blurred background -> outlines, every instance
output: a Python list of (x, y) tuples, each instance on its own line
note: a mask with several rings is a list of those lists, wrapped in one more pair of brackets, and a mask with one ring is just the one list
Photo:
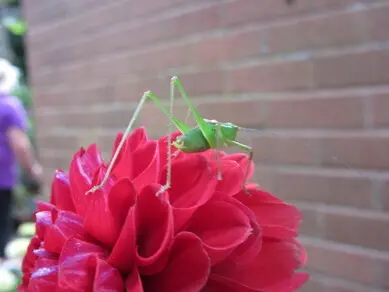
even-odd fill
[[(18, 54), (11, 45), (26, 34), (24, 45), (28, 62), (28, 85), (20, 95), (28, 109), (34, 102), (31, 131), (34, 140), (34, 119), (36, 119), (36, 137), (40, 160), (45, 167), (46, 185), (42, 195), (47, 197), (55, 168), (67, 169), (73, 154), (78, 148), (96, 142), (104, 153), (110, 153), (114, 135), (125, 128), (140, 97), (145, 90), (151, 89), (167, 101), (170, 76), (179, 75), (189, 95), (207, 118), (233, 122), (241, 126), (263, 130), (261, 132), (245, 134), (241, 141), (254, 146), (254, 157), (257, 167), (256, 178), (263, 188), (298, 206), (305, 216), (301, 228), (301, 239), (309, 254), (308, 267), (313, 279), (302, 290), (309, 292), (389, 291), (389, 15), (389, 0), (118, 0), (114, 1), (92, 0), (39, 0), (19, 2), (12, 0), (2, 5), (2, 18), (1, 53), (22, 69), (24, 65), (15, 59)], [(167, 120), (151, 102), (145, 106), (137, 125), (146, 125), (151, 138), (167, 134)], [(179, 117), (185, 117), (187, 111), (182, 101), (177, 100), (175, 111)], [(20, 22), (8, 20), (12, 13), (16, 14)]]

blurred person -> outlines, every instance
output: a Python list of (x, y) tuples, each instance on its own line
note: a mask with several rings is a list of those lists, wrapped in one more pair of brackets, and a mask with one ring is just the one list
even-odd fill
[(17, 68), (13, 66), (5, 59), (0, 59), (0, 261), (5, 260), (5, 247), (11, 234), (11, 223), (12, 197), (14, 189), (18, 183), (19, 176), (18, 163), (34, 181), (40, 184), (42, 176), (42, 168), (35, 158), (29, 138), (27, 134), (28, 124), (28, 117), (21, 101), (10, 94), (11, 90), (18, 84), (19, 72)]

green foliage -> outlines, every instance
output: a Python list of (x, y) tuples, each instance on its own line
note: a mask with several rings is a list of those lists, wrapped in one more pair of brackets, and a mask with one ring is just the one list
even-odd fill
[(20, 7), (21, 3), (21, 0), (1, 0), (0, 3), (9, 7)]
[(26, 33), (27, 27), (27, 25), (25, 21), (19, 20), (17, 20), (7, 25), (7, 29), (13, 34), (15, 35), (22, 36)]
[(9, 21), (6, 25), (8, 38), (10, 47), (13, 53), (13, 57), (11, 61), (15, 66), (21, 69), (22, 73), (22, 79), (27, 80), (27, 68), (25, 56), (25, 46), (24, 37), (27, 31), (27, 25), (25, 21), (14, 19), (13, 21)]

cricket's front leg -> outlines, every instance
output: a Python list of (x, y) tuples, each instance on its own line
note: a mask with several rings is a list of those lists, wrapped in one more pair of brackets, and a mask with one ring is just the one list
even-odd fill
[(165, 185), (161, 187), (159, 191), (157, 192), (156, 196), (158, 196), (166, 191), (171, 187), (172, 157), (172, 134), (174, 125), (173, 120), (174, 96), (175, 98), (175, 81), (176, 77), (172, 77), (171, 79), (170, 86), (170, 95), (169, 116), (168, 132), (169, 130), (167, 145), (167, 174), (166, 181)]
[(96, 191), (104, 187), (107, 182), (109, 177), (112, 173), (113, 167), (123, 147), (126, 140), (129, 135), (138, 116), (142, 107), (143, 107), (144, 103), (151, 93), (151, 91), (146, 91), (143, 95), (137, 106), (133, 115), (127, 127), (117, 148), (111, 160), (103, 179), (100, 184), (95, 186), (85, 193), (85, 195), (87, 195)]

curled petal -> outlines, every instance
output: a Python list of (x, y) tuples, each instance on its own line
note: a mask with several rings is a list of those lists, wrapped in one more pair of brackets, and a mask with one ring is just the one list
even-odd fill
[(88, 205), (84, 221), (85, 230), (91, 235), (104, 244), (109, 249), (113, 248), (123, 226), (129, 208), (134, 204), (136, 195), (135, 190), (130, 180), (124, 178), (118, 181), (110, 188), (109, 193), (104, 190), (99, 190), (92, 194), (88, 195), (87, 201)]
[(258, 221), (262, 228), (263, 236), (271, 237), (281, 239), (288, 239), (297, 236), (297, 231), (302, 218), (300, 211), (294, 206), (278, 200), (273, 199), (271, 194), (263, 191), (254, 189), (249, 191), (251, 195), (248, 195), (243, 192), (234, 197), (250, 208), (256, 216)]
[[(122, 228), (118, 238), (108, 258), (107, 262), (112, 266), (116, 268), (123, 273), (129, 273), (132, 269), (135, 257), (136, 236), (135, 219), (135, 206), (131, 206), (128, 210), (125, 221)], [(135, 202), (136, 205), (136, 199)]]
[(50, 202), (58, 208), (62, 210), (75, 212), (75, 207), (71, 196), (70, 189), (70, 184), (68, 176), (66, 173), (60, 170), (55, 171), (55, 176), (52, 185), (51, 198)]
[[(190, 218), (195, 211), (211, 199), (215, 191), (216, 186), (218, 182), (216, 175), (210, 168), (206, 159), (200, 155), (192, 154), (193, 155), (188, 155), (183, 159), (175, 161), (172, 165), (172, 173), (171, 188), (168, 190), (170, 202), (173, 208), (175, 231), (180, 230), (183, 226)], [(160, 181), (161, 184), (165, 184), (166, 179), (167, 169), (165, 168), (162, 174)]]
[(201, 241), (197, 236), (192, 233), (186, 232), (182, 232), (176, 236), (170, 251), (169, 262), (162, 272), (151, 276), (146, 276), (142, 277), (145, 291), (173, 292), (174, 291), (199, 292), (206, 283), (210, 272), (210, 261), (208, 256), (202, 245)]
[(197, 210), (189, 222), (189, 226), (185, 229), (195, 234), (201, 239), (208, 254), (211, 259), (211, 264), (213, 265), (225, 259), (234, 249), (247, 240), (251, 234), (252, 230), (249, 218), (241, 209), (227, 202), (219, 201), (211, 201)]
[[(306, 257), (304, 249), (295, 241), (281, 241), (268, 239), (264, 239), (260, 253), (249, 263), (245, 265), (237, 265), (233, 262), (225, 261), (217, 265), (212, 268), (212, 273), (217, 275), (222, 284), (228, 287), (235, 286), (240, 288), (236, 291), (251, 291), (247, 289), (254, 291), (267, 291), (272, 292), (271, 287), (279, 287), (280, 291), (295, 291), (286, 289), (290, 286), (295, 274), (295, 271), (303, 265)], [(295, 286), (302, 285), (302, 283), (294, 283)], [(305, 278), (298, 278), (302, 281)]]
[(260, 251), (262, 244), (262, 232), (261, 227), (256, 218), (256, 215), (246, 206), (237, 200), (232, 197), (229, 201), (246, 214), (250, 221), (250, 225), (252, 229), (251, 233), (247, 240), (238, 246), (232, 253), (228, 258), (238, 264), (244, 264), (256, 257)]
[[(156, 141), (151, 141), (138, 148), (133, 154), (132, 165), (131, 164), (132, 171), (132, 175), (131, 177), (136, 190), (140, 190), (147, 185), (151, 183), (157, 182), (159, 169), (159, 162), (158, 145)], [(125, 163), (130, 164), (128, 161)], [(126, 167), (130, 168), (129, 165)]]
[[(138, 266), (147, 268), (149, 274), (151, 269), (155, 269), (156, 268), (151, 266), (156, 263), (168, 250), (173, 238), (174, 226), (173, 215), (171, 206), (167, 197), (167, 192), (156, 196), (161, 186), (157, 184), (146, 187), (141, 193), (135, 209), (136, 211), (136, 242), (138, 247), (136, 255)], [(159, 263), (157, 270), (162, 269), (164, 264)]]
[(87, 199), (86, 192), (91, 189), (95, 182), (96, 175), (99, 174), (102, 164), (102, 160), (101, 155), (96, 145), (92, 144), (86, 151), (82, 149), (74, 155), (70, 167), (69, 176), (72, 199), (74, 203), (77, 213), (84, 217), (87, 209)]

